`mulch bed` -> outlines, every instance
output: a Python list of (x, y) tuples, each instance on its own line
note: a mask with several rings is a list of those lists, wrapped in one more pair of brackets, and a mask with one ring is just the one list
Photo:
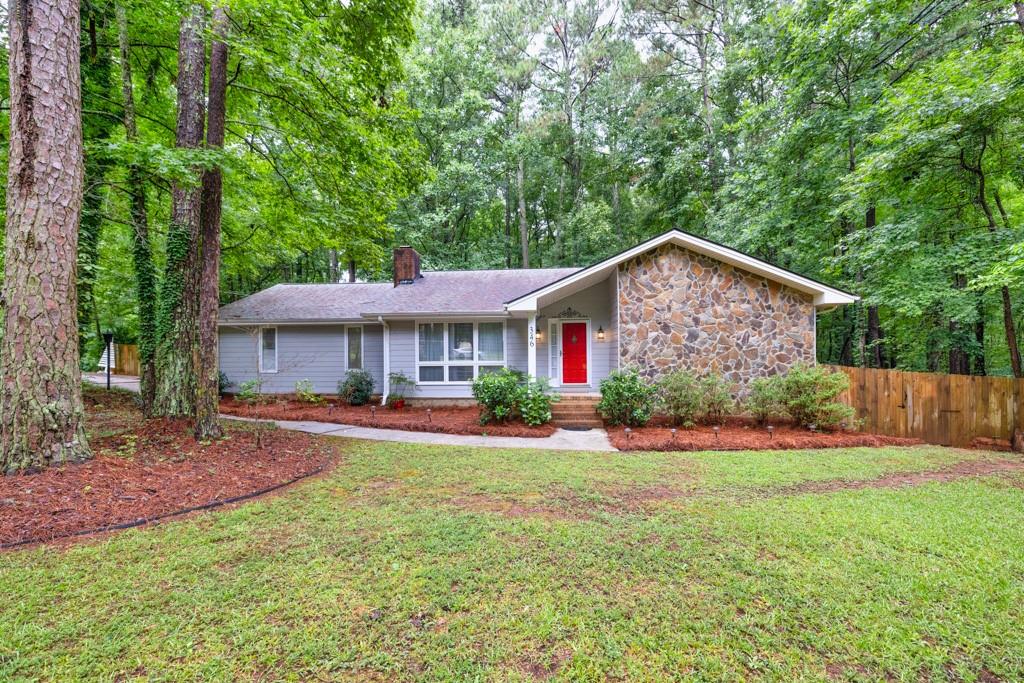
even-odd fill
[(710, 425), (699, 425), (689, 429), (678, 428), (674, 440), (670, 431), (671, 427), (665, 420), (656, 420), (644, 427), (632, 428), (628, 437), (624, 427), (608, 427), (610, 442), (621, 451), (690, 451), (713, 450), (779, 450), (920, 445), (924, 442), (918, 439), (887, 436), (847, 431), (812, 431), (787, 424), (773, 424), (773, 433), (742, 418), (731, 418), (722, 425), (717, 435)]
[[(251, 427), (227, 426), (224, 439), (202, 444), (193, 439), (189, 422), (177, 420), (143, 420), (136, 409), (134, 427), (115, 435), (94, 437), (91, 442), (95, 457), (85, 463), (54, 467), (38, 473), (0, 477), (0, 546), (28, 542), (44, 541), (153, 518), (229, 500), (265, 490), (320, 471), (331, 460), (331, 447), (311, 435), (266, 428), (258, 430), (261, 448), (257, 448), (257, 432)], [(95, 394), (86, 402), (92, 421), (92, 409), (101, 401), (118, 406), (117, 421), (123, 420), (124, 407), (122, 399), (97, 399)], [(109, 418), (110, 405), (104, 405), (104, 416)]]
[(550, 424), (533, 427), (520, 422), (481, 425), (479, 421), (480, 411), (475, 407), (435, 407), (429, 408), (407, 406), (398, 410), (380, 406), (349, 406), (332, 399), (324, 406), (315, 406), (292, 399), (283, 399), (263, 405), (253, 406), (233, 398), (221, 400), (221, 413), (242, 417), (274, 420), (315, 421), (367, 427), (450, 434), (526, 437), (548, 437), (556, 431), (556, 427)]

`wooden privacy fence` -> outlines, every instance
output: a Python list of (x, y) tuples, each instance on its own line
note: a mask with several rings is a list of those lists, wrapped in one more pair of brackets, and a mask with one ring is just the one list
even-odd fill
[(893, 436), (915, 437), (934, 444), (958, 446), (969, 446), (977, 439), (996, 439), (1010, 443), (1016, 430), (1024, 430), (1024, 379), (907, 372), (892, 370), (836, 366), (827, 366), (847, 374), (851, 387), (840, 398), (857, 411), (857, 417), (863, 420), (864, 431)]
[(113, 374), (138, 376), (140, 371), (138, 349), (137, 345), (121, 344), (115, 344), (115, 362), (113, 370)]

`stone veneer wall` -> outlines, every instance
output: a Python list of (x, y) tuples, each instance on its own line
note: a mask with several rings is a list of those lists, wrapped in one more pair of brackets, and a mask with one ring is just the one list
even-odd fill
[(700, 372), (719, 371), (742, 391), (752, 378), (780, 373), (799, 361), (815, 362), (814, 311), (812, 296), (674, 245), (665, 245), (620, 264), (618, 276), (618, 311), (621, 367), (635, 367), (650, 380), (678, 367)]

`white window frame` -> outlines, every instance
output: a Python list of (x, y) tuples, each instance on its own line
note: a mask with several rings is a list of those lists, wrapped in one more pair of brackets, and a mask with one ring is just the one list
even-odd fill
[[(508, 325), (506, 320), (500, 319), (416, 319), (414, 323), (415, 384), (424, 386), (441, 385), (463, 386), (470, 385), (479, 375), (480, 366), (507, 368), (509, 352), (508, 343)], [(479, 349), (479, 327), (480, 323), (500, 323), (502, 327), (503, 361), (482, 361), (478, 359)], [(468, 361), (453, 361), (448, 359), (449, 345), (449, 324), (473, 324), (473, 359)], [(443, 324), (443, 359), (439, 361), (421, 361), (419, 357), (419, 328), (421, 324)], [(420, 366), (433, 367), (444, 367), (444, 381), (420, 381)], [(473, 367), (473, 374), (471, 380), (459, 381), (449, 381), (448, 379), (448, 367)]]
[(361, 366), (359, 369), (365, 369), (365, 325), (349, 325), (345, 327), (344, 344), (344, 363), (346, 371), (353, 369), (349, 365), (349, 334), (352, 329), (360, 329), (360, 358)]
[[(279, 358), (280, 338), (277, 326), (261, 326), (259, 329), (257, 355), (259, 374), (274, 374), (278, 373), (279, 363)], [(264, 331), (269, 329), (274, 330), (275, 343), (274, 352), (274, 370), (265, 370), (263, 361), (264, 355), (264, 348), (263, 343)]]

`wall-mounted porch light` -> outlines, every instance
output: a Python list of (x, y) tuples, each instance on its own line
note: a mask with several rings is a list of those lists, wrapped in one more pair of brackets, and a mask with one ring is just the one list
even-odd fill
[(603, 341), (605, 337), (605, 333), (604, 332), (603, 327), (599, 327), (598, 331), (597, 332), (597, 337), (599, 341)]
[(538, 328), (535, 333), (536, 340), (539, 342), (543, 342), (543, 334), (542, 330)]

